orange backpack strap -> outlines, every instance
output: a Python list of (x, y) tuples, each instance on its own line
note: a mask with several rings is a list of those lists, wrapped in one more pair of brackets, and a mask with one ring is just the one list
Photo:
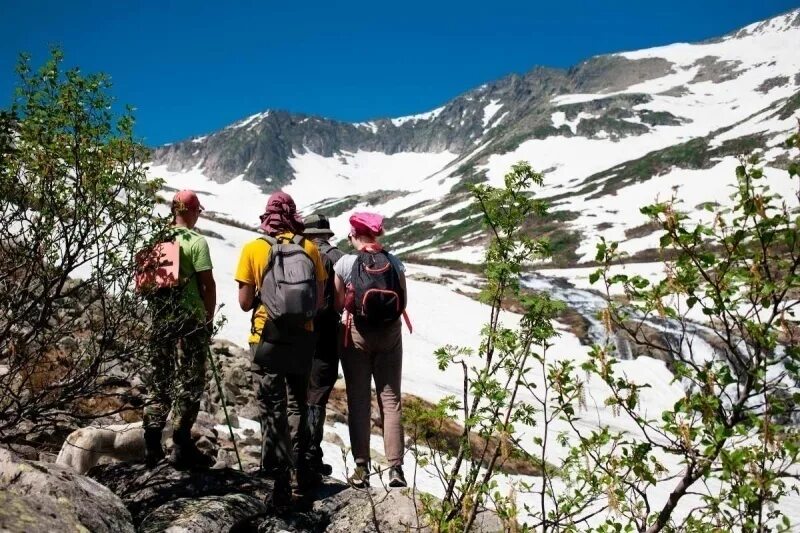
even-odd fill
[(346, 317), (344, 331), (343, 347), (346, 348), (350, 345), (351, 338), (352, 320), (352, 314), (346, 311), (347, 316)]
[(414, 334), (413, 333), (413, 328), (407, 312), (404, 310), (402, 314), (405, 323), (410, 333)]

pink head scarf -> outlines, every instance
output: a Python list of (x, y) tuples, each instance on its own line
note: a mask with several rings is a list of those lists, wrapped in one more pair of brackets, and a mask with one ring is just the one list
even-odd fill
[(366, 212), (358, 212), (352, 214), (349, 220), (351, 227), (351, 234), (358, 236), (362, 236), (377, 237), (383, 234), (383, 222), (384, 218), (381, 214)]
[(260, 228), (269, 235), (273, 236), (282, 233), (288, 232), (296, 234), (302, 234), (305, 228), (302, 218), (296, 209), (296, 204), (289, 194), (282, 192), (278, 192), (270, 195), (265, 209), (265, 213), (260, 216), (261, 222)]

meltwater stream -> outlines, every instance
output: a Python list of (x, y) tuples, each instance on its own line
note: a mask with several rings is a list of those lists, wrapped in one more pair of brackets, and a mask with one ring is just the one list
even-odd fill
[[(523, 286), (534, 291), (547, 292), (552, 298), (562, 301), (584, 318), (588, 325), (587, 338), (581, 340), (588, 344), (604, 344), (609, 334), (600, 317), (607, 304), (606, 298), (598, 292), (575, 288), (565, 279), (547, 276), (536, 273), (532, 273), (525, 276), (522, 281)], [(656, 317), (646, 317), (643, 321), (644, 326), (650, 329), (655, 342), (662, 345), (672, 353), (680, 353), (682, 357), (698, 362), (716, 358), (716, 350), (708, 341), (713, 339), (716, 335), (712, 329), (703, 325), (692, 323), (682, 326), (678, 321)], [(632, 359), (637, 355), (651, 355), (660, 359), (665, 357), (653, 353), (647, 354), (624, 332), (613, 332), (611, 339), (616, 349), (618, 357), (622, 359)], [(635, 316), (631, 320), (642, 320)], [(665, 361), (670, 366), (671, 362)]]

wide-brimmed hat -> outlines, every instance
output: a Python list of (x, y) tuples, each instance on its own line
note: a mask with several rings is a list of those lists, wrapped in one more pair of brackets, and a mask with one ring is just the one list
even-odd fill
[(325, 215), (319, 214), (312, 214), (304, 219), (305, 226), (304, 235), (313, 236), (325, 236), (329, 237), (334, 235), (333, 231), (331, 231), (329, 219)]

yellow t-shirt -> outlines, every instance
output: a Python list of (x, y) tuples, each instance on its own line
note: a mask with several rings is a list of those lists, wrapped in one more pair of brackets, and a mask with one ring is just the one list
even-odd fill
[[(262, 239), (256, 239), (246, 244), (242, 250), (235, 275), (235, 281), (255, 286), (258, 294), (264, 271), (266, 268), (271, 248), (270, 244)], [(318, 282), (324, 283), (327, 279), (327, 274), (317, 246), (309, 239), (304, 239), (304, 248), (314, 263)], [(268, 318), (266, 307), (262, 304), (258, 308), (255, 314), (249, 338), (249, 343), (259, 343), (265, 322)], [(305, 328), (313, 332), (313, 321), (308, 321)], [(286, 233), (279, 236), (293, 237), (292, 233)]]

